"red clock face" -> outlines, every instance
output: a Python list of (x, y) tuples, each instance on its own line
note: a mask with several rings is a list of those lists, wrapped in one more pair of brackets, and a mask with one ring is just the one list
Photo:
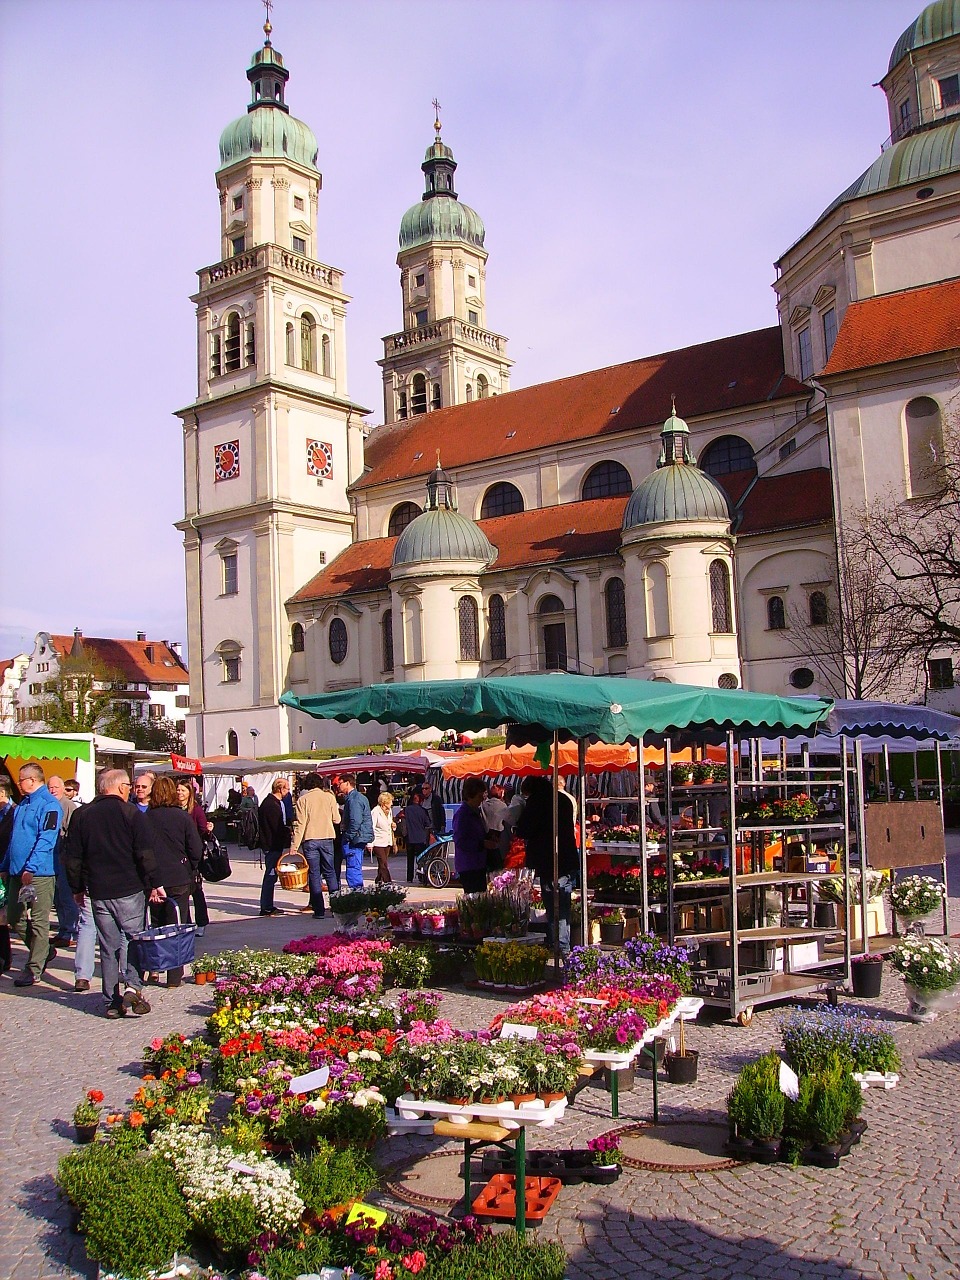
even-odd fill
[(307, 440), (306, 445), (307, 470), (308, 474), (319, 479), (327, 479), (333, 477), (333, 455), (332, 446), (328, 443), (315, 440)]
[(233, 441), (216, 446), (215, 453), (215, 475), (216, 481), (222, 481), (240, 477), (240, 467), (239, 441)]

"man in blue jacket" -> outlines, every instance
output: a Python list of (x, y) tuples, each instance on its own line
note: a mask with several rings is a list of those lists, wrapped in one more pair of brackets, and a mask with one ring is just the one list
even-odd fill
[[(19, 987), (33, 986), (39, 979), (56, 950), (50, 943), (50, 914), (53, 907), (56, 881), (54, 860), (62, 819), (61, 805), (46, 787), (42, 767), (30, 762), (19, 770), (19, 787), (23, 797), (14, 814), (12, 830), (4, 867), (10, 877), (8, 891), (8, 922), (29, 949), (28, 962), (13, 984)], [(25, 890), (25, 901), (19, 900)]]
[(373, 842), (373, 827), (370, 806), (365, 796), (357, 790), (355, 774), (342, 775), (340, 783), (342, 835), (345, 875), (348, 889), (363, 888), (362, 859), (364, 849)]

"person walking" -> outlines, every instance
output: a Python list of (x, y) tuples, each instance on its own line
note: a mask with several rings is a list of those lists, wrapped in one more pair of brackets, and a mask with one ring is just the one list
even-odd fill
[(323, 884), (325, 879), (330, 894), (340, 893), (340, 881), (335, 862), (335, 831), (341, 820), (340, 809), (332, 792), (323, 786), (321, 778), (315, 773), (307, 776), (296, 804), (291, 848), (304, 856), (308, 862), (309, 905), (301, 910), (305, 913), (312, 913), (315, 918), (323, 918), (325, 911)]
[(422, 802), (424, 808), (430, 816), (431, 825), (434, 832), (438, 837), (446, 833), (446, 812), (441, 798), (434, 790), (429, 782), (424, 781), (421, 788)]
[[(520, 788), (526, 797), (525, 806), (516, 823), (515, 832), (524, 839), (526, 846), (526, 865), (532, 867), (539, 877), (550, 939), (554, 937), (554, 802), (552, 784), (547, 777), (527, 777)], [(566, 956), (570, 950), (570, 919), (572, 892), (577, 883), (578, 852), (574, 829), (574, 808), (559, 795), (557, 801), (557, 884), (559, 904), (559, 920), (555, 923), (560, 954)]]
[(277, 866), (281, 857), (290, 847), (290, 830), (287, 819), (286, 800), (289, 796), (290, 786), (286, 779), (278, 778), (273, 781), (270, 794), (261, 802), (258, 810), (260, 846), (263, 853), (265, 869), (260, 894), (260, 916), (275, 916), (284, 913), (274, 903), (274, 892), (277, 879)]
[[(196, 825), (202, 841), (211, 829), (203, 807), (198, 801), (192, 780), (188, 778), (179, 778), (176, 782), (178, 799), (181, 807)], [(196, 926), (196, 937), (203, 937), (209, 922), (209, 912), (205, 898), (202, 878), (198, 866), (192, 882), (191, 890)]]
[(389, 866), (389, 858), (394, 848), (394, 835), (396, 828), (392, 813), (393, 795), (386, 790), (379, 794), (377, 804), (371, 812), (373, 831), (372, 849), (377, 863), (375, 884), (393, 883)]
[(452, 826), (455, 855), (455, 868), (464, 893), (480, 893), (486, 891), (487, 846), (487, 831), (480, 809), (486, 790), (485, 784), (481, 778), (471, 777), (464, 781), (462, 794), (463, 801), (455, 813)]
[(14, 812), (12, 829), (3, 867), (8, 876), (8, 925), (28, 947), (28, 961), (13, 984), (20, 987), (33, 986), (39, 979), (57, 950), (50, 940), (50, 914), (54, 905), (55, 887), (55, 850), (60, 837), (62, 810), (58, 801), (46, 787), (42, 768), (36, 762), (21, 766), (18, 777), (22, 799)]
[(70, 819), (77, 805), (67, 796), (64, 780), (58, 775), (51, 775), (46, 782), (49, 792), (60, 804), (62, 815), (60, 834), (55, 850), (55, 895), (54, 902), (58, 925), (57, 933), (53, 940), (54, 946), (75, 947), (79, 917), (79, 913), (63, 869), (63, 860), (66, 838)]
[(364, 849), (373, 843), (373, 825), (369, 803), (364, 795), (356, 789), (356, 776), (352, 774), (342, 775), (340, 786), (342, 809), (342, 830), (344, 865), (347, 886), (352, 889), (363, 887), (362, 859)]
[[(13, 820), (16, 807), (13, 800), (13, 787), (6, 777), (0, 777), (0, 866), (4, 866), (13, 826)], [(12, 961), (10, 931), (7, 914), (8, 902), (7, 892), (8, 887), (6, 874), (0, 877), (0, 887), (2, 891), (0, 903), (0, 975), (10, 969)]]
[(138, 1016), (151, 1012), (142, 992), (143, 978), (129, 957), (129, 939), (144, 928), (147, 898), (158, 903), (166, 896), (159, 877), (156, 859), (148, 840), (145, 817), (128, 800), (132, 784), (125, 770), (107, 769), (99, 776), (97, 799), (82, 808), (72, 819), (67, 843), (66, 872), (79, 906), (84, 895), (89, 897), (100, 949), (102, 988), (108, 1003), (105, 1016), (116, 1019), (128, 1013)]
[[(161, 901), (151, 901), (149, 907), (152, 926), (190, 922), (190, 891), (202, 858), (203, 846), (196, 824), (181, 807), (175, 782), (165, 774), (153, 782), (144, 822), (148, 842), (155, 856), (159, 880), (166, 895)], [(166, 972), (166, 984), (169, 989), (182, 985), (183, 967), (177, 967)], [(159, 984), (160, 974), (147, 975), (148, 984), (152, 979)]]
[(415, 883), (415, 873), (416, 859), (428, 845), (433, 828), (429, 812), (423, 805), (421, 794), (417, 791), (413, 791), (407, 804), (402, 812), (402, 817), (406, 842), (407, 864), (407, 881), (409, 885)]

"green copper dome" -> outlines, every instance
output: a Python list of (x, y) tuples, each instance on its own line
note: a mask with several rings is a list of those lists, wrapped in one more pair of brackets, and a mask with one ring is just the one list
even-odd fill
[(624, 531), (654, 523), (705, 521), (726, 523), (730, 521), (729, 504), (725, 493), (712, 478), (698, 468), (689, 450), (689, 429), (685, 421), (677, 416), (674, 410), (664, 424), (661, 434), (662, 448), (657, 470), (647, 476), (633, 492), (625, 509), (622, 525)]
[(893, 70), (910, 52), (949, 38), (960, 33), (960, 0), (936, 0), (925, 8), (903, 33), (896, 43), (890, 57), (888, 72)]
[(255, 52), (246, 74), (251, 86), (251, 99), (246, 115), (235, 120), (224, 129), (219, 142), (220, 158), (219, 172), (243, 160), (254, 158), (286, 160), (313, 170), (317, 169), (318, 144), (315, 135), (306, 124), (290, 115), (285, 99), (285, 91), (289, 73), (284, 66), (282, 57), (272, 46), (269, 38), (271, 29), (268, 21), (264, 27), (266, 38), (264, 46)]
[(428, 499), (427, 508), (404, 528), (395, 545), (392, 561), (393, 568), (408, 565), (447, 561), (475, 560), (487, 565), (495, 559), (497, 551), (478, 525), (457, 511), (453, 502), (451, 481), (441, 469), (438, 462), (437, 468), (430, 476), (427, 483)]
[(442, 142), (436, 122), (437, 135), (433, 143), (427, 148), (421, 168), (425, 176), (425, 191), (421, 200), (404, 214), (401, 224), (399, 239), (400, 248), (405, 249), (432, 242), (464, 242), (483, 248), (485, 232), (483, 222), (473, 209), (459, 201), (454, 186), (454, 176), (457, 166), (452, 149)]

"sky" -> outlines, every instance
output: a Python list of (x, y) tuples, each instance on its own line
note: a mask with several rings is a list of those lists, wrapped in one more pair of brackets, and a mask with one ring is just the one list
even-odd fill
[[(396, 240), (402, 213), (422, 195), (421, 160), (432, 138), (433, 97), (442, 103), (443, 137), (458, 159), (457, 191), (487, 226), (487, 327), (508, 337), (516, 388), (775, 323), (774, 262), (875, 157), (889, 129), (880, 80), (897, 37), (922, 9), (918, 0), (274, 0), (272, 40), (290, 72), (286, 102), (317, 133), (322, 184), (317, 256), (346, 272), (349, 394), (382, 422), (381, 338), (402, 326)], [(0, 132), (0, 659), (31, 648), (36, 631), (185, 639), (183, 552), (174, 522), (183, 515), (182, 436), (173, 412), (196, 395), (195, 272), (219, 259), (218, 137), (250, 101), (245, 69), (263, 38), (260, 0), (0, 0), (2, 98)]]

